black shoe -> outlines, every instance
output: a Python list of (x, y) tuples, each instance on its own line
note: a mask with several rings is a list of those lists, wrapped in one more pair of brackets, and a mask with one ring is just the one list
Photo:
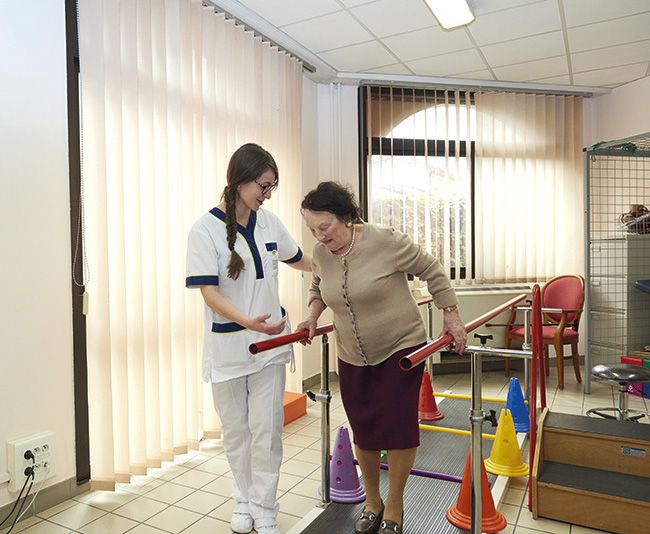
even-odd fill
[(380, 529), (378, 534), (402, 534), (403, 516), (403, 512), (400, 524), (390, 520), (384, 520), (381, 522)]
[(364, 510), (356, 521), (354, 526), (356, 534), (376, 534), (379, 528), (383, 515), (384, 509), (384, 505), (382, 502), (381, 511), (377, 514)]

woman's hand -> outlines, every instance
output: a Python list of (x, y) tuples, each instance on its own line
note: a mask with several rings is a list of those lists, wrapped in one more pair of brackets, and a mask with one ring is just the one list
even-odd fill
[(250, 330), (263, 333), (269, 335), (276, 335), (282, 333), (286, 324), (286, 317), (283, 317), (277, 324), (269, 324), (266, 322), (271, 316), (271, 314), (265, 314), (250, 319), (245, 326)]
[(310, 344), (314, 336), (317, 325), (317, 320), (310, 316), (308, 316), (307, 319), (297, 325), (295, 332), (299, 332), (303, 330), (307, 330), (309, 334), (307, 339), (301, 340), (300, 343), (304, 345)]
[(443, 327), (441, 335), (450, 334), (454, 340), (449, 346), (451, 351), (462, 355), (466, 346), (467, 338), (466, 330), (459, 313), (457, 309), (450, 311), (443, 311)]

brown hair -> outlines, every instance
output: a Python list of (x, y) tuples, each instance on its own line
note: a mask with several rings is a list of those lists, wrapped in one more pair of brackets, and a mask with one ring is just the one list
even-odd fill
[(362, 222), (361, 211), (353, 193), (345, 186), (337, 182), (332, 181), (320, 182), (316, 189), (312, 190), (306, 195), (301, 204), (301, 209), (307, 209), (311, 211), (329, 212), (337, 216), (337, 218), (346, 223), (357, 223)]
[(237, 279), (244, 267), (244, 262), (235, 249), (237, 234), (236, 205), (238, 194), (238, 186), (255, 180), (265, 172), (269, 170), (273, 171), (277, 181), (279, 177), (277, 165), (271, 154), (260, 146), (253, 143), (248, 143), (243, 145), (234, 152), (230, 159), (227, 171), (227, 185), (224, 189), (222, 196), (226, 207), (226, 224), (228, 248), (231, 252), (231, 257), (228, 266), (228, 276), (233, 279)]

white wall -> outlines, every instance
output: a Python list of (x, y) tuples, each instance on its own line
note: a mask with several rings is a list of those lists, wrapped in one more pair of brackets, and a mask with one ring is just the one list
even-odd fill
[[(331, 84), (317, 84), (304, 76), (303, 83), (302, 150), (303, 172), (303, 196), (318, 185), (321, 181), (334, 180), (349, 184), (354, 193), (358, 195), (357, 91), (357, 87)], [(307, 379), (321, 373), (320, 340), (303, 349), (302, 378)], [(307, 228), (303, 227), (302, 242), (305, 250), (311, 252), (315, 241)], [(311, 276), (303, 275), (304, 306), (307, 310), (307, 294), (311, 281)], [(330, 370), (335, 371), (335, 343), (332, 335), (330, 341)], [(332, 315), (326, 310), (318, 324), (324, 324), (332, 321)]]
[[(63, 0), (40, 1), (27, 7), (23, 2), (2, 2), (0, 21), (0, 240), (2, 244), (2, 260), (0, 264), (0, 292), (3, 304), (0, 308), (0, 338), (2, 345), (0, 365), (0, 474), (6, 472), (6, 441), (48, 430), (56, 433), (56, 477), (48, 481), (47, 485), (75, 476), (71, 312), (69, 213), (64, 6)], [(0, 507), (16, 499), (4, 483), (0, 488)]]
[(650, 93), (650, 75), (631, 83), (616, 88), (609, 94), (586, 100), (585, 109), (585, 121), (584, 140), (585, 146), (590, 146), (597, 142), (624, 138), (643, 133), (650, 132), (650, 105), (648, 105), (648, 97)]

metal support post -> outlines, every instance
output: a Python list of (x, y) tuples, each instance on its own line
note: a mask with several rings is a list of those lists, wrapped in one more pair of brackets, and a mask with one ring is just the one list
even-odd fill
[(330, 410), (331, 394), (329, 388), (329, 344), (327, 334), (322, 335), (321, 366), (321, 390), (316, 398), (321, 404), (321, 454), (322, 470), (321, 475), (322, 493), (321, 491), (322, 500), (319, 506), (326, 507), (330, 502)]
[(482, 424), (485, 419), (485, 414), (482, 409), (481, 402), (481, 386), (482, 364), (481, 355), (476, 352), (472, 352), (471, 363), (471, 368), (472, 394), (470, 415), (471, 427), (471, 501), (472, 505), (471, 530), (472, 534), (481, 534), (482, 528), (482, 501), (481, 492), (482, 474), (481, 470), (482, 452)]
[[(531, 350), (530, 336), (530, 313), (532, 310), (532, 308), (527, 308), (523, 310), (524, 312), (524, 340), (522, 344), (522, 349), (527, 351)], [(524, 365), (525, 399), (529, 400), (530, 377), (529, 364), (528, 359), (524, 359)]]
[[(430, 301), (427, 305), (427, 331), (428, 343), (433, 339), (432, 335), (433, 331), (433, 314), (432, 305)], [(426, 363), (426, 370), (428, 373), (431, 380), (433, 373), (433, 354), (427, 358)]]

